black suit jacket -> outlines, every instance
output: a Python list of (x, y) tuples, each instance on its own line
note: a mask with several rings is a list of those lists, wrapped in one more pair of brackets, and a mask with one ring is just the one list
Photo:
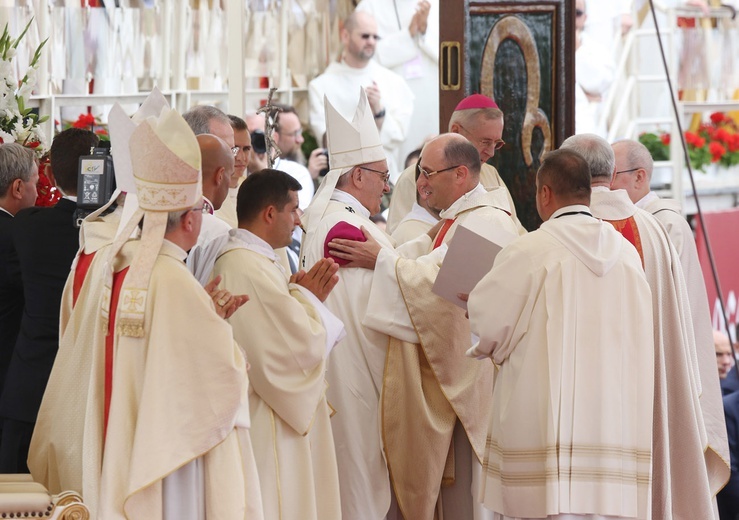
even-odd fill
[(727, 374), (726, 378), (720, 380), (720, 384), (723, 396), (725, 396), (733, 393), (739, 391), (739, 377), (737, 377), (737, 372), (736, 367), (732, 367)]
[(739, 392), (734, 392), (724, 397), (723, 401), (730, 452), (730, 457), (731, 475), (729, 483), (718, 493), (717, 497), (720, 516), (721, 520), (734, 520), (739, 518)]
[(2, 389), (7, 371), (18, 333), (23, 309), (23, 289), (17, 255), (12, 241), (11, 227), (14, 221), (13, 217), (4, 211), (0, 211), (0, 389)]
[(25, 301), (19, 334), (15, 346), (0, 401), (0, 416), (11, 419), (28, 422), (35, 422), (39, 407), (58, 348), (60, 306), (63, 289), (79, 244), (79, 231), (73, 220), (77, 204), (67, 199), (61, 199), (56, 206), (48, 208), (28, 208), (18, 213), (15, 217), (12, 234), (21, 269)]

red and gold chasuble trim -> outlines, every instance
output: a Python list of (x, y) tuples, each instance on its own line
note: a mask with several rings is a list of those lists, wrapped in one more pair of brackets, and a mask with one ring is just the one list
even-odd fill
[(622, 220), (607, 220), (607, 222), (611, 223), (617, 231), (635, 247), (641, 259), (642, 267), (644, 267), (644, 255), (643, 248), (638, 228), (634, 217), (630, 217)]
[(75, 270), (73, 284), (73, 307), (75, 306), (88, 271), (95, 254), (94, 252), (89, 254), (80, 253)]

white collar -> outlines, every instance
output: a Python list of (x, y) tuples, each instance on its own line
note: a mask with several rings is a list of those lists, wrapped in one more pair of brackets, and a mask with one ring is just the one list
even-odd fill
[(14, 217), (14, 215), (7, 210), (1, 206), (0, 207), (0, 211), (2, 211), (6, 213), (12, 217)]
[(279, 267), (281, 271), (285, 271), (279, 257), (273, 248), (264, 240), (248, 230), (241, 228), (238, 228), (229, 230), (229, 235), (241, 243), (244, 248), (262, 255), (269, 259)]
[(592, 186), (591, 188), (591, 192), (609, 192), (611, 191), (609, 187), (605, 186)]
[(450, 219), (455, 218), (457, 214), (462, 208), (465, 203), (472, 197), (478, 195), (484, 195), (488, 193), (482, 185), (479, 182), (476, 187), (471, 190), (460, 197), (446, 209), (440, 212), (440, 219)]
[(657, 194), (651, 191), (641, 199), (634, 204), (639, 208), (644, 209), (653, 201), (659, 198)]
[(350, 194), (339, 189), (335, 189), (331, 197), (331, 200), (342, 203), (347, 204), (352, 207), (353, 210), (368, 219), (369, 219), (371, 215), (368, 209), (363, 206), (355, 197)]

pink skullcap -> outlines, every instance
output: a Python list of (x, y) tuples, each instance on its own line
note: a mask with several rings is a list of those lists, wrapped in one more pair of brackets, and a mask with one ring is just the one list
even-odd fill
[(336, 238), (365, 242), (366, 238), (361, 230), (355, 226), (342, 221), (335, 225), (327, 234), (324, 244), (324, 257), (333, 259), (340, 265), (344, 265), (350, 262), (345, 259), (338, 258), (329, 254), (329, 242)]
[(455, 111), (471, 109), (495, 108), (499, 108), (497, 104), (490, 98), (481, 94), (473, 94), (463, 99), (456, 107)]

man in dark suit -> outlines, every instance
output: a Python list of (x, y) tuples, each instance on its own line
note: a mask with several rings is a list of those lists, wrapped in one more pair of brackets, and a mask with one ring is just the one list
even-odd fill
[(15, 214), (22, 209), (32, 206), (36, 198), (36, 185), (38, 181), (38, 169), (33, 151), (16, 143), (0, 144), (0, 389), (2, 389), (20, 325), (23, 306), (23, 289), (21, 281), (20, 268), (12, 240), (11, 229)]
[(53, 208), (27, 208), (16, 215), (12, 231), (13, 241), (19, 260), (25, 300), (21, 324), (0, 400), (0, 416), (4, 422), (0, 443), (0, 473), (29, 472), (26, 463), (29, 445), (40, 404), (57, 351), (59, 338), (59, 317), (62, 292), (79, 243), (79, 233), (74, 220), (76, 205), (78, 162), (80, 156), (87, 155), (98, 142), (98, 136), (87, 130), (72, 128), (59, 134), (53, 141), (50, 152), (49, 179), (59, 187), (64, 196)]

